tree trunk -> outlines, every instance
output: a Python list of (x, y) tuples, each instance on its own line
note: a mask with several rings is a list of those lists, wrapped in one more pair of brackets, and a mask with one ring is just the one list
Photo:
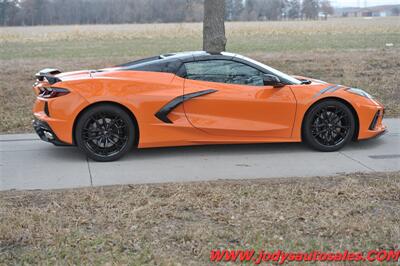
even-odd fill
[(203, 33), (203, 50), (209, 52), (213, 53), (217, 53), (225, 51), (226, 42), (224, 21), (225, 15), (225, 0), (204, 0), (204, 10)]

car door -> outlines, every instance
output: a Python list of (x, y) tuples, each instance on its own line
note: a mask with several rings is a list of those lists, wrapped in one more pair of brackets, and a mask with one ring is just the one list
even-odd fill
[(296, 101), (289, 85), (278, 88), (271, 86), (264, 86), (263, 73), (256, 69), (246, 64), (230, 60), (203, 60), (185, 63), (184, 95), (188, 95), (191, 100), (185, 100), (183, 104), (186, 115), (191, 124), (195, 127), (210, 134), (225, 136), (260, 137), (269, 137), (286, 138), (291, 136), (292, 128), (295, 119)]

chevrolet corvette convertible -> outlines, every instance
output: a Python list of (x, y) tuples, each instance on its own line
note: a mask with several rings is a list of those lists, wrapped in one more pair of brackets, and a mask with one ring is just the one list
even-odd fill
[(288, 75), (252, 59), (237, 54), (221, 52), (217, 54), (201, 51), (165, 54), (131, 62), (109, 68), (62, 73), (59, 69), (50, 68), (44, 69), (35, 74), (37, 79), (33, 87), (37, 97), (34, 107), (34, 128), (41, 139), (57, 145), (76, 145), (93, 160), (102, 161), (116, 160), (134, 148), (214, 144), (293, 142), (305, 142), (313, 148), (322, 151), (337, 151), (352, 140), (363, 140), (381, 135), (387, 129), (382, 123), (385, 107), (363, 90), (325, 82), (310, 78)]

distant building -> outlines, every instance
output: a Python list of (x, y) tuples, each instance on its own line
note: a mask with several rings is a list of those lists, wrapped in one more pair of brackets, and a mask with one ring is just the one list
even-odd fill
[(337, 10), (337, 15), (339, 15), (345, 17), (378, 17), (395, 16), (399, 16), (400, 5), (385, 5), (381, 6), (378, 6), (362, 8), (344, 8)]

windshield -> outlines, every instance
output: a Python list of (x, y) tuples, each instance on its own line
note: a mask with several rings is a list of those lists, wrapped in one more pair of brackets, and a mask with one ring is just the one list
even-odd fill
[(259, 62), (250, 58), (244, 56), (238, 55), (235, 56), (238, 58), (240, 58), (250, 62), (261, 67), (265, 69), (272, 74), (278, 76), (278, 77), (291, 83), (294, 85), (299, 85), (303, 83), (299, 80), (289, 75), (279, 71), (273, 68)]

